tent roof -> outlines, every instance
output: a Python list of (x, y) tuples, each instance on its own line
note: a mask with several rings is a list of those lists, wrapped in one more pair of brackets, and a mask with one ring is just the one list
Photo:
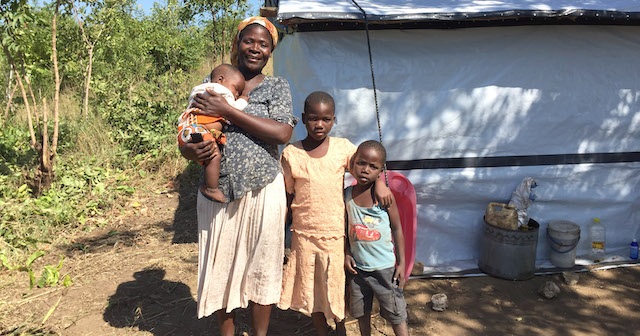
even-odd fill
[[(400, 28), (450, 28), (474, 26), (481, 26), (539, 24), (607, 24), (640, 25), (640, 0), (593, 0), (589, 1), (567, 0), (440, 0), (429, 1), (411, 0), (406, 1), (394, 0), (355, 0), (367, 12), (367, 18), (372, 29)], [(328, 30), (361, 29), (364, 17), (359, 9), (349, 0), (279, 0), (278, 20), (288, 26), (294, 26), (300, 30)]]

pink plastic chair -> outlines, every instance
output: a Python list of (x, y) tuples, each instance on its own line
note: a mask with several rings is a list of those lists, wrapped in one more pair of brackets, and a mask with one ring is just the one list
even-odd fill
[[(399, 212), (405, 243), (405, 271), (406, 279), (408, 279), (412, 270), (414, 262), (416, 250), (417, 217), (416, 204), (416, 195), (415, 190), (412, 184), (405, 176), (400, 173), (388, 170), (387, 174), (389, 186), (395, 198)], [(353, 181), (352, 186), (358, 182)]]

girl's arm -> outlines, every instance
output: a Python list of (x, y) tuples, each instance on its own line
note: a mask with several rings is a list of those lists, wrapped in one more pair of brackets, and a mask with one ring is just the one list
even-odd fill
[(355, 259), (352, 256), (350, 249), (349, 239), (348, 224), (348, 216), (345, 210), (345, 227), (346, 231), (345, 236), (345, 245), (344, 249), (345, 259), (344, 263), (345, 271), (351, 274), (357, 274), (356, 265)]
[(405, 275), (405, 258), (404, 253), (405, 249), (404, 238), (398, 210), (395, 199), (393, 203), (387, 210), (390, 218), (390, 224), (392, 232), (397, 265), (393, 278), (398, 281), (398, 287), (403, 288), (406, 282)]
[(384, 172), (379, 175), (379, 176), (374, 186), (374, 192), (375, 200), (382, 208), (386, 208), (390, 207), (393, 203), (394, 199), (393, 195), (390, 189), (387, 187), (385, 178), (384, 176)]
[(293, 127), (286, 123), (271, 119), (258, 117), (248, 114), (229, 105), (227, 101), (219, 94), (207, 89), (208, 95), (197, 94), (194, 98), (193, 106), (201, 110), (193, 114), (198, 114), (217, 117), (223, 117), (257, 138), (269, 144), (285, 144), (291, 137), (293, 131)]

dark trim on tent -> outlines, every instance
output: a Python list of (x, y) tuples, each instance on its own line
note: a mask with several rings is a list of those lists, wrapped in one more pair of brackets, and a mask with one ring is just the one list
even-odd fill
[[(594, 10), (570, 10), (548, 11), (516, 10), (505, 10), (507, 11), (472, 13), (433, 14), (381, 15), (367, 15), (370, 30), (398, 29), (446, 29), (501, 26), (537, 25), (640, 25), (640, 12), (629, 12)], [(283, 25), (291, 27), (297, 32), (317, 31), (364, 30), (364, 23), (363, 16), (358, 13), (288, 13), (285, 17), (278, 17)]]
[(619, 152), (615, 153), (601, 153), (569, 154), (537, 155), (485, 157), (446, 158), (396, 161), (387, 161), (387, 169), (392, 170), (434, 169), (469, 168), (496, 167), (535, 166), (550, 165), (586, 164), (603, 163), (613, 163), (640, 162), (640, 152)]

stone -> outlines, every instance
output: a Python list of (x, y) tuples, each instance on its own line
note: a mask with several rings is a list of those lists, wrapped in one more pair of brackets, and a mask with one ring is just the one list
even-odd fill
[(568, 285), (572, 286), (577, 284), (578, 282), (579, 277), (577, 273), (569, 272), (563, 272), (562, 275), (562, 277), (565, 283)]
[(438, 294), (434, 294), (431, 299), (432, 307), (433, 310), (443, 312), (441, 311), (447, 310), (446, 309), (448, 305), (448, 299), (446, 295), (447, 294), (439, 293)]
[(420, 317), (415, 310), (411, 309), (407, 309), (407, 322), (410, 324), (418, 324), (422, 322), (424, 320), (420, 318)]
[(414, 262), (410, 275), (415, 276), (423, 275), (424, 273), (424, 264), (416, 261), (417, 262)]
[(551, 299), (557, 296), (560, 292), (560, 290), (558, 286), (552, 281), (548, 281), (543, 284), (543, 285), (538, 291), (541, 295), (547, 299)]

